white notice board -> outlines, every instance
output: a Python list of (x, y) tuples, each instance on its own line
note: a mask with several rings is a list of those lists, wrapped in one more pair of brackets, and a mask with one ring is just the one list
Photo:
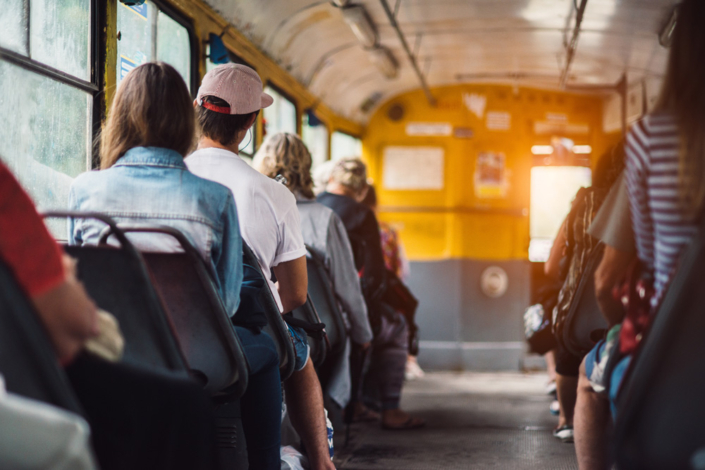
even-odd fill
[(385, 189), (396, 190), (441, 190), (444, 186), (444, 149), (439, 147), (388, 146), (384, 149), (383, 158), (383, 185)]

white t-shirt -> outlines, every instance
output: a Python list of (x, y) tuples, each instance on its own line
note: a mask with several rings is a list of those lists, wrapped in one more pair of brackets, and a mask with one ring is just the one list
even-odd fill
[(300, 218), (295, 197), (287, 187), (259, 173), (233, 152), (217, 148), (208, 148), (196, 151), (186, 158), (185, 162), (190, 171), (200, 177), (220, 183), (232, 191), (236, 203), (241, 235), (257, 257), (279, 307), (282, 311), (281, 300), (274, 284), (271, 280), (271, 267), (305, 256), (306, 251), (301, 230)]

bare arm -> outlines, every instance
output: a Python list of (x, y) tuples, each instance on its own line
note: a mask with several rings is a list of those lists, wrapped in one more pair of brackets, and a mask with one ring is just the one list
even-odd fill
[(603, 257), (595, 273), (595, 293), (600, 310), (610, 326), (612, 326), (622, 321), (624, 314), (624, 307), (612, 296), (613, 288), (624, 279), (628, 268), (635, 255), (634, 253), (630, 253), (618, 250), (606, 244)]
[(283, 313), (288, 313), (304, 304), (307, 299), (307, 291), (308, 283), (306, 263), (306, 259), (304, 256), (290, 261), (283, 262), (271, 268), (277, 280), (277, 287), (281, 300), (283, 308)]
[(558, 281), (560, 269), (560, 262), (564, 254), (566, 242), (565, 227), (567, 219), (562, 223), (552, 246), (549, 257), (544, 267), (545, 274), (550, 278)]

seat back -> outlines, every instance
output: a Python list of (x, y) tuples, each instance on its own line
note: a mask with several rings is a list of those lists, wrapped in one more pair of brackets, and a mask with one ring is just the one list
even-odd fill
[(101, 214), (73, 212), (54, 212), (45, 214), (45, 217), (93, 218), (104, 222), (120, 242), (119, 248), (108, 246), (70, 246), (64, 247), (67, 253), (78, 260), (78, 275), (89, 294), (99, 307), (113, 314), (118, 321), (125, 340), (123, 362), (147, 368), (157, 372), (188, 376), (187, 364), (181, 351), (172, 325), (153, 285), (142, 256), (129, 241), (113, 220)]
[(705, 232), (701, 228), (699, 236), (683, 254), (679, 267), (646, 335), (632, 361), (628, 375), (623, 381), (619, 395), (615, 439), (619, 469), (701, 468), (705, 451), (705, 363), (705, 341), (703, 337), (705, 330), (705, 289), (701, 288), (705, 275)]
[(575, 355), (582, 356), (588, 352), (595, 344), (593, 332), (609, 329), (609, 325), (600, 310), (595, 293), (595, 272), (600, 264), (604, 251), (604, 244), (599, 242), (590, 255), (567, 314), (565, 326), (563, 332), (565, 345)]
[[(214, 274), (195, 248), (181, 232), (171, 227), (119, 224), (119, 229), (126, 233), (142, 233), (165, 234), (175, 239), (183, 249), (183, 253), (142, 253), (154, 283), (174, 327), (182, 350), (186, 358), (192, 375), (200, 379), (206, 391), (214, 395), (225, 393), (241, 396), (247, 386), (248, 368), (244, 352), (215, 285)], [(101, 234), (101, 239), (107, 240), (111, 233), (110, 227)]]
[[(268, 322), (264, 329), (274, 340), (278, 353), (280, 361), (280, 372), (281, 380), (284, 381), (293, 373), (295, 365), (295, 353), (293, 343), (289, 333), (288, 328), (282, 317), (275, 299), (269, 287), (269, 283), (265, 282), (266, 289), (264, 289), (262, 296), (260, 300), (265, 312)], [(264, 280), (265, 278), (256, 256), (243, 239), (243, 261), (257, 270)]]
[(330, 353), (334, 355), (340, 354), (344, 349), (348, 334), (342, 314), (340, 310), (329, 278), (324, 266), (323, 262), (315, 252), (308, 247), (307, 261), (308, 283), (308, 292), (311, 299), (322, 322), (326, 324), (326, 331), (331, 347)]
[[(326, 331), (324, 328), (322, 338), (307, 337), (310, 348), (311, 359), (315, 367), (320, 366), (324, 361), (327, 355), (328, 349), (326, 338), (325, 339)], [(291, 314), (296, 318), (314, 324), (318, 324), (322, 323), (310, 295), (307, 295), (307, 300), (304, 305), (294, 310)]]
[(10, 270), (4, 263), (0, 262), (0, 373), (4, 378), (6, 387), (8, 391), (28, 398), (38, 400), (78, 414), (84, 414), (63, 371), (59, 366), (56, 355), (44, 328), (29, 301), (16, 281)]

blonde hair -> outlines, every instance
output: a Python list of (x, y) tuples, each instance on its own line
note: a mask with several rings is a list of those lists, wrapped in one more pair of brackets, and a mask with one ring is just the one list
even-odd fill
[(267, 137), (253, 158), (253, 166), (261, 173), (271, 178), (281, 176), (285, 178), (285, 184), (292, 192), (300, 194), (308, 198), (314, 198), (313, 181), (311, 174), (312, 158), (305, 144), (297, 135), (289, 133), (278, 133)]
[(110, 109), (106, 124), (101, 136), (100, 147), (101, 169), (111, 168), (131, 147), (150, 146), (171, 149), (185, 157), (193, 146), (195, 131), (195, 118), (190, 95), (186, 85), (178, 72), (171, 66), (163, 62), (152, 62), (138, 66), (125, 77), (118, 88)]
[(360, 158), (352, 157), (347, 157), (338, 161), (333, 168), (330, 175), (330, 180), (338, 184), (348, 188), (360, 195), (367, 186), (367, 171), (366, 166)]
[(702, 211), (705, 200), (705, 89), (702, 85), (705, 81), (705, 29), (703, 25), (705, 18), (705, 3), (701, 0), (684, 0), (678, 7), (678, 15), (663, 85), (656, 110), (672, 114), (677, 122), (680, 140), (679, 186), (682, 211), (686, 215), (694, 218)]

